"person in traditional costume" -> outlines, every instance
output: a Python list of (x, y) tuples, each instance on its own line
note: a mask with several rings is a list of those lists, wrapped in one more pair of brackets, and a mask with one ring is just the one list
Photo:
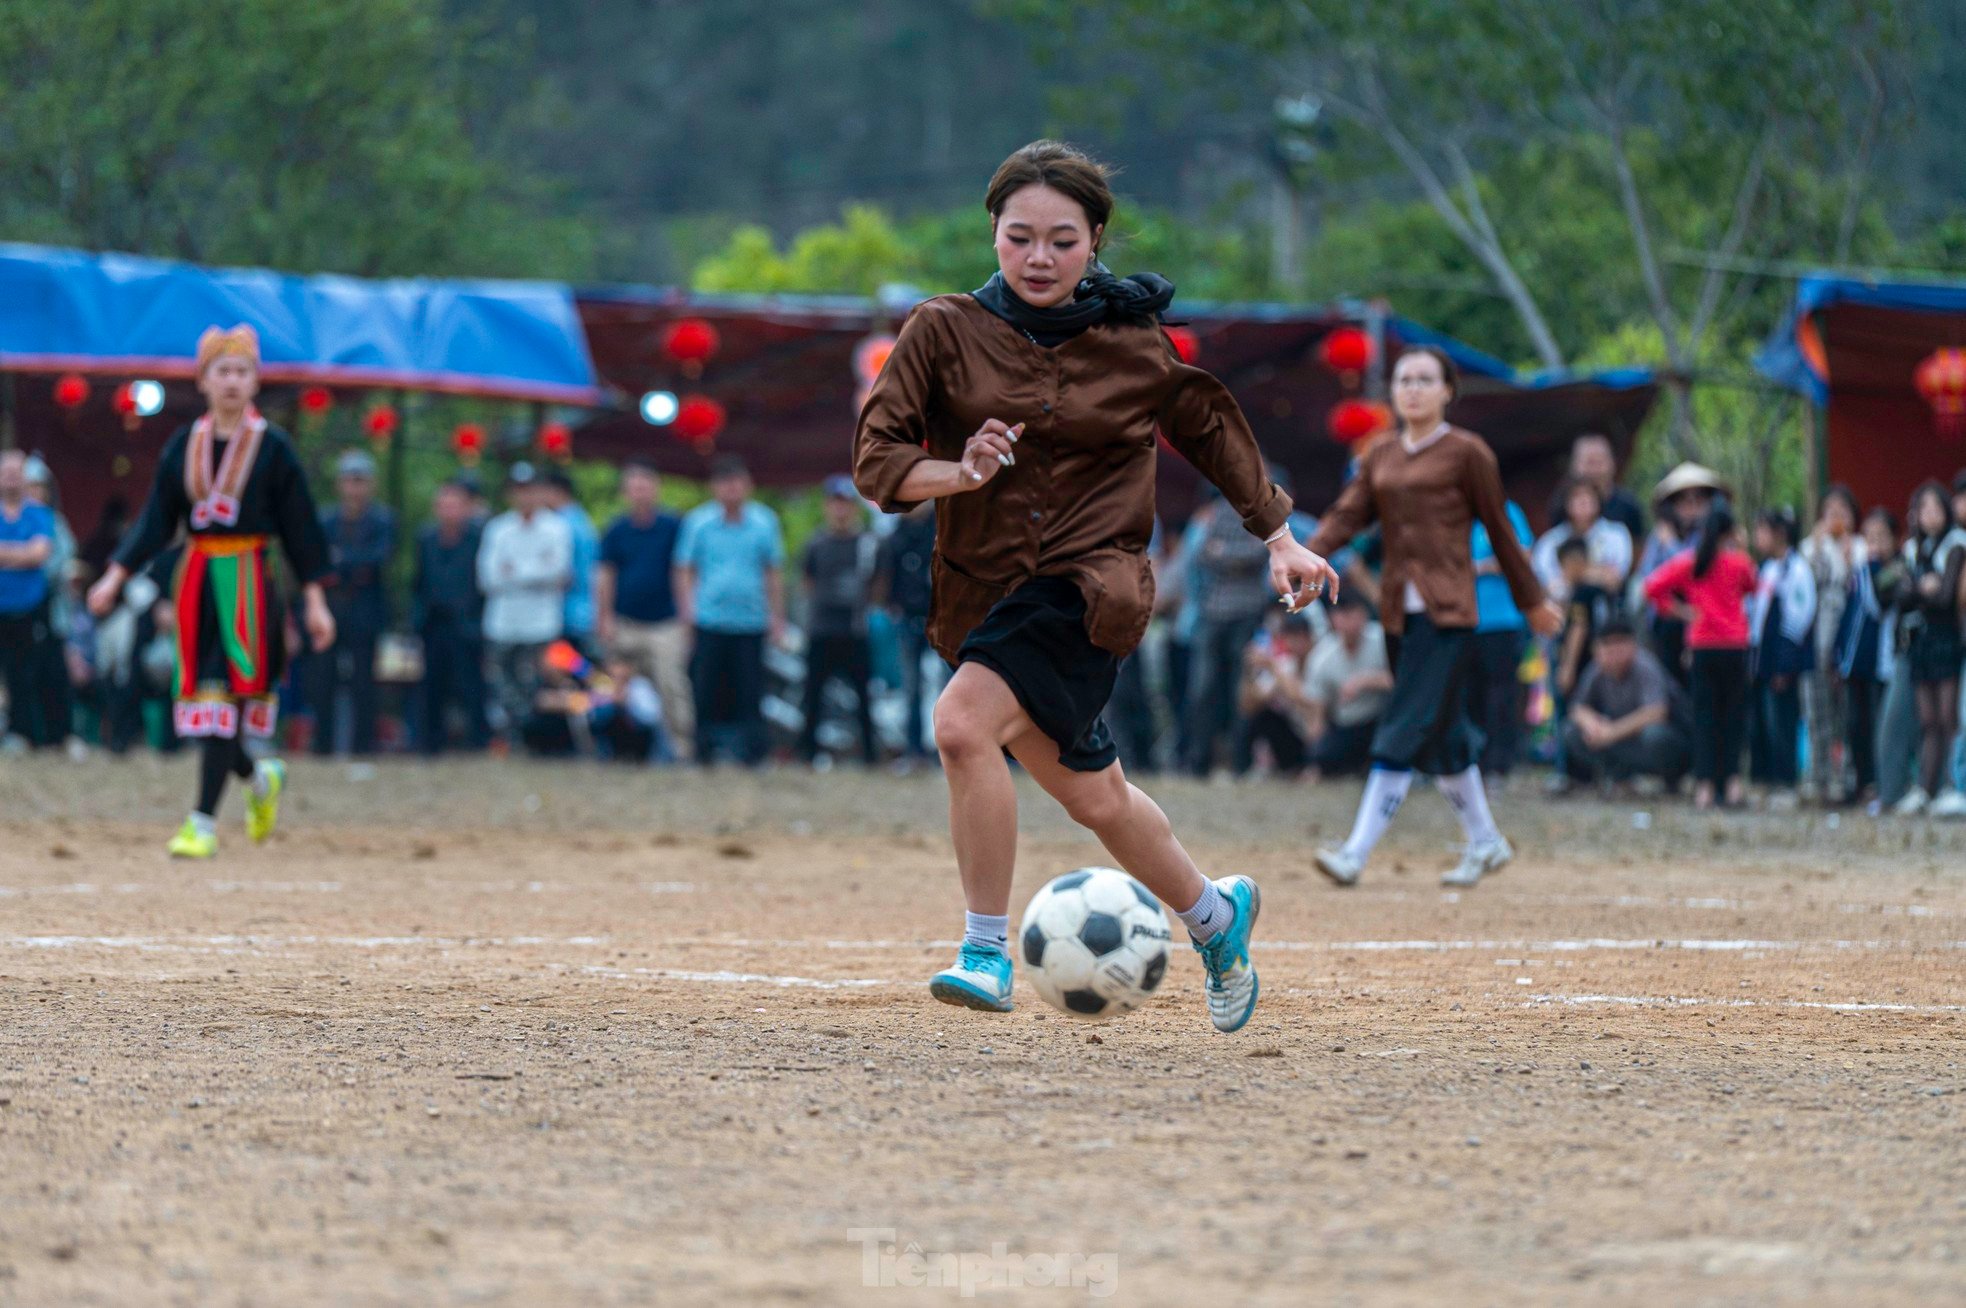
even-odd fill
[(1444, 414), (1457, 392), (1458, 376), (1450, 356), (1431, 346), (1412, 346), (1396, 357), (1390, 381), (1399, 430), (1373, 445), (1309, 542), (1312, 552), (1336, 550), (1375, 522), (1382, 529), (1381, 618), (1395, 675), (1392, 695), (1375, 731), (1367, 783), (1350, 836), (1342, 846), (1316, 851), (1315, 864), (1335, 884), (1352, 887), (1411, 787), (1415, 770), (1430, 774), (1459, 817), (1467, 843), (1461, 861), (1441, 878), (1450, 887), (1469, 887), (1513, 858), (1513, 849), (1494, 824), (1478, 762), (1484, 739), (1468, 713), (1468, 697), (1474, 680), (1477, 610), (1471, 527), (1486, 526), (1497, 567), (1532, 631), (1545, 638), (1557, 631), (1563, 616), (1547, 597), (1510, 523), (1496, 455), (1478, 435), (1448, 424)]
[(215, 817), (228, 776), (248, 781), (247, 828), (251, 839), (262, 842), (273, 830), (287, 775), (277, 758), (254, 759), (244, 742), (272, 738), (276, 723), (276, 692), (286, 660), (281, 606), (271, 572), (271, 546), (277, 539), (301, 587), (305, 631), (314, 651), (326, 651), (335, 641), (335, 628), (322, 585), (329, 572), (328, 549), (300, 460), (290, 439), (258, 413), (253, 403), (259, 387), (259, 342), (254, 329), (244, 324), (227, 330), (212, 326), (200, 338), (196, 357), (198, 386), (209, 402), (208, 413), (174, 435), (163, 449), (148, 502), (89, 595), (90, 610), (100, 616), (113, 609), (124, 583), (184, 532), (184, 548), (171, 585), (176, 619), (175, 726), (178, 735), (202, 741), (199, 792), (195, 808), (167, 847), (173, 857), (210, 858), (216, 851)]
[(859, 491), (889, 513), (937, 501), (928, 640), (957, 670), (935, 706), (935, 739), (948, 777), (953, 841), (968, 912), (958, 961), (931, 979), (930, 994), (944, 1002), (993, 1013), (1012, 1009), (1008, 916), (1016, 848), (1016, 793), (1005, 750), (1116, 860), (1183, 918), (1204, 966), (1206, 1007), (1217, 1030), (1231, 1032), (1248, 1023), (1259, 994), (1248, 945), (1261, 902), (1251, 877), (1206, 878), (1176, 838), (1162, 809), (1126, 779), (1101, 713), (1152, 614), (1153, 579), (1147, 552), (1154, 525), (1157, 442), (1161, 434), (1223, 492), (1225, 509), (1268, 546), (1271, 584), (1294, 604), (1306, 604), (1334, 574), (1290, 535), (1291, 498), (1271, 482), (1250, 427), (1219, 380), (1181, 361), (1160, 323), (1174, 288), (1152, 273), (1117, 279), (1096, 261), (1114, 203), (1103, 167), (1068, 145), (1041, 141), (1017, 151), (998, 169), (985, 197), (1001, 271), (976, 293), (933, 297), (912, 311), (860, 414), (853, 473)]

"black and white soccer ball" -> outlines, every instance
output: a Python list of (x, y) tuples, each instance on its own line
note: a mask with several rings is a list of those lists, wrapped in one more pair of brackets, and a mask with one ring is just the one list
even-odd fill
[(1018, 947), (1036, 991), (1048, 1003), (1071, 1016), (1093, 1020), (1110, 1018), (1137, 1008), (1160, 986), (1168, 969), (1171, 932), (1161, 904), (1139, 881), (1121, 870), (1092, 866), (1061, 875), (1042, 888), (1030, 902), (1022, 920)]

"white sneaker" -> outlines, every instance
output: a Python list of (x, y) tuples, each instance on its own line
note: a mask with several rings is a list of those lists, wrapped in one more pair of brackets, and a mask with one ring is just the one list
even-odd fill
[(1486, 874), (1498, 871), (1512, 859), (1514, 850), (1505, 838), (1498, 837), (1493, 840), (1468, 846), (1459, 864), (1441, 876), (1441, 884), (1450, 887), (1472, 887)]
[(1321, 849), (1316, 852), (1314, 862), (1318, 869), (1339, 887), (1350, 887), (1356, 885), (1365, 866), (1365, 860), (1342, 847), (1336, 849)]
[(1926, 811), (1928, 816), (1943, 819), (1953, 819), (1966, 818), (1966, 794), (1962, 794), (1959, 790), (1949, 788), (1932, 801)]
[(1923, 812), (1930, 801), (1930, 795), (1921, 787), (1913, 786), (1890, 811), (1896, 816), (1905, 817), (1916, 816)]

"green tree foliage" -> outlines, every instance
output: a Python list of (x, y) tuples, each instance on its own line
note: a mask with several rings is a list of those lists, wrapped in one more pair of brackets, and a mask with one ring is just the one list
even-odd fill
[(90, 0), (79, 5), (0, 0), (0, 211), (0, 221), (11, 236), (220, 262), (366, 274), (579, 273), (589, 261), (589, 243), (580, 223), (539, 216), (549, 196), (534, 180), (488, 158), (474, 138), (503, 112), (490, 93), (518, 48), (456, 27), (436, 0), (232, 0), (221, 5), (178, 0)]

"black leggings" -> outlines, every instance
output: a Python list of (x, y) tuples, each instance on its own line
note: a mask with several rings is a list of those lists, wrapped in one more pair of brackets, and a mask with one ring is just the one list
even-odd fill
[(1690, 686), (1694, 717), (1694, 774), (1697, 779), (1723, 789), (1738, 768), (1749, 712), (1748, 651), (1727, 649), (1694, 650), (1692, 654)]
[(200, 784), (196, 812), (211, 817), (215, 816), (228, 776), (250, 779), (254, 772), (254, 762), (246, 751), (243, 738), (211, 736), (202, 741), (200, 768)]
[(1919, 783), (1929, 795), (1937, 795), (1946, 789), (1950, 749), (1959, 718), (1959, 681), (1953, 680), (1922, 682), (1915, 685), (1916, 704), (1921, 735), (1919, 761)]

